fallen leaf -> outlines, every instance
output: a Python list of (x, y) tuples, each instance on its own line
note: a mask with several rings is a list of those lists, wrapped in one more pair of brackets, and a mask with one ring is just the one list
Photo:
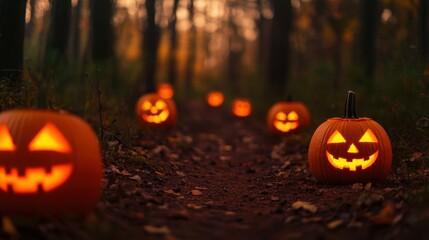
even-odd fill
[(141, 181), (141, 177), (139, 175), (135, 175), (133, 176), (128, 178), (130, 179), (138, 181)]
[(312, 213), (316, 213), (317, 212), (317, 208), (316, 205), (314, 205), (308, 202), (302, 201), (297, 201), (293, 203), (292, 206), (293, 209), (296, 210), (302, 209)]
[(338, 220), (334, 220), (327, 224), (327, 228), (331, 230), (335, 229), (342, 225), (345, 222), (341, 219), (336, 219)]
[(280, 200), (280, 198), (275, 196), (271, 196), (271, 201), (272, 201), (276, 202)]
[(124, 176), (129, 176), (132, 174), (130, 173), (126, 170), (123, 170), (123, 172), (122, 170), (120, 174)]
[(200, 190), (207, 190), (207, 188), (205, 187), (197, 187), (199, 186), (195, 187), (195, 189)]
[(191, 191), (191, 194), (194, 196), (199, 196), (203, 194), (200, 190), (195, 189)]
[(394, 206), (393, 202), (389, 201), (388, 201), (381, 210), (377, 213), (373, 215), (368, 215), (368, 218), (371, 223), (375, 225), (388, 225), (392, 223), (395, 218), (394, 211)]
[(152, 234), (156, 234), (169, 235), (171, 233), (170, 229), (166, 226), (164, 225), (160, 227), (158, 227), (151, 225), (146, 225), (145, 227), (144, 225), (144, 230), (149, 233)]
[(2, 220), (2, 228), (4, 232), (11, 236), (17, 237), (18, 235), (18, 233), (12, 221), (9, 217), (3, 217)]
[(364, 190), (370, 190), (372, 186), (372, 183), (370, 182), (366, 184), (364, 188), (366, 189)]
[(236, 215), (236, 213), (232, 211), (229, 211), (225, 212), (225, 215), (228, 216), (232, 216)]
[(204, 208), (202, 206), (193, 204), (187, 204), (187, 206), (188, 208), (198, 210)]
[(184, 172), (180, 171), (176, 171), (176, 174), (181, 177), (185, 177), (186, 175)]
[(111, 171), (115, 172), (116, 173), (120, 173), (119, 169), (113, 165), (110, 166)]
[(166, 189), (168, 190), (162, 190), (166, 193), (171, 194), (177, 196), (181, 196), (181, 194), (176, 192), (175, 191), (171, 189)]

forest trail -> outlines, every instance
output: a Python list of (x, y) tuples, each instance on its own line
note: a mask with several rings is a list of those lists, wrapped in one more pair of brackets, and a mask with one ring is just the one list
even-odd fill
[[(179, 107), (180, 119), (178, 126), (169, 131), (139, 132), (134, 142), (124, 142), (112, 139), (107, 142), (105, 149), (103, 194), (93, 213), (83, 221), (72, 219), (42, 219), (29, 227), (17, 225), (19, 236), (34, 237), (36, 232), (42, 238), (98, 239), (273, 239), (341, 239), (398, 238), (411, 236), (416, 239), (428, 239), (426, 228), (429, 219), (428, 210), (409, 209), (407, 195), (414, 187), (423, 186), (428, 179), (427, 171), (417, 174), (401, 173), (395, 165), (386, 183), (378, 184), (359, 184), (336, 186), (318, 184), (310, 172), (307, 161), (307, 150), (310, 134), (296, 135), (279, 138), (267, 135), (262, 117), (254, 116), (248, 119), (236, 119), (225, 109), (211, 109), (199, 100)], [(121, 134), (116, 139), (126, 139)]]

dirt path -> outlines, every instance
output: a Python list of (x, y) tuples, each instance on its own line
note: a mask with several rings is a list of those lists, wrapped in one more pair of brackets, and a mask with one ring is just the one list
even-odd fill
[[(224, 109), (210, 109), (201, 102), (194, 102), (181, 109), (180, 125), (172, 131), (143, 133), (132, 144), (116, 140), (126, 137), (119, 135), (109, 141), (106, 151), (103, 197), (92, 214), (83, 221), (74, 219), (48, 220), (38, 220), (30, 224), (18, 225), (19, 236), (36, 236), (55, 239), (59, 236), (72, 239), (274, 239), (377, 239), (398, 238), (415, 234), (414, 238), (426, 239), (429, 216), (426, 210), (420, 212), (416, 206), (410, 207), (409, 192), (427, 182), (427, 172), (422, 172), (411, 174), (402, 172), (395, 166), (387, 182), (383, 184), (357, 184), (345, 186), (330, 186), (318, 184), (312, 176), (307, 163), (307, 149), (309, 137), (291, 136), (281, 139), (266, 135), (262, 120), (256, 118), (246, 119), (234, 119)], [(8, 235), (0, 232), (0, 237)]]

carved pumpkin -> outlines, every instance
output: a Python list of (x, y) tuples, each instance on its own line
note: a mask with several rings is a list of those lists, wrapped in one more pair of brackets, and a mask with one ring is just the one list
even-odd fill
[(32, 214), (53, 215), (65, 213), (87, 213), (99, 199), (102, 174), (102, 163), (98, 140), (90, 126), (80, 119), (70, 114), (40, 110), (12, 110), (0, 114), (0, 214)]
[(297, 102), (278, 102), (271, 107), (267, 115), (267, 124), (268, 132), (274, 135), (279, 135), (291, 133), (299, 131), (306, 127), (310, 124), (310, 116), (308, 111), (304, 104)]
[(174, 92), (173, 88), (170, 84), (166, 83), (162, 83), (157, 86), (157, 92), (160, 97), (166, 99), (170, 99), (174, 96)]
[(213, 92), (208, 93), (207, 97), (207, 101), (209, 105), (209, 106), (214, 107), (218, 107), (222, 105), (224, 101), (224, 96), (222, 92), (215, 91), (211, 91)]
[(355, 109), (355, 93), (349, 91), (346, 101), (346, 110), (344, 118), (333, 118), (329, 119), (318, 127), (311, 140), (308, 154), (308, 158), (311, 171), (316, 179), (321, 182), (339, 184), (343, 184), (359, 182), (378, 182), (383, 181), (387, 178), (392, 162), (392, 147), (388, 136), (383, 127), (373, 120), (369, 118), (360, 118), (356, 116)]
[(249, 117), (252, 112), (252, 106), (250, 100), (243, 98), (236, 98), (232, 103), (232, 112), (235, 116), (243, 118)]
[(151, 93), (142, 96), (137, 103), (136, 110), (136, 114), (142, 128), (168, 128), (172, 127), (176, 123), (177, 117), (177, 112), (175, 104), (172, 99), (166, 99), (162, 98), (157, 94)]

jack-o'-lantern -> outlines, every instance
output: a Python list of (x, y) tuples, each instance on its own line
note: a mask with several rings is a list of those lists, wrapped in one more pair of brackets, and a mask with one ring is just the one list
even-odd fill
[(177, 112), (175, 104), (172, 99), (166, 99), (162, 98), (157, 94), (151, 93), (142, 96), (137, 103), (136, 110), (136, 114), (142, 128), (168, 128), (172, 127), (176, 123), (177, 117)]
[(79, 214), (88, 212), (98, 200), (100, 193), (102, 173), (102, 164), (98, 139), (89, 125), (80, 119), (69, 114), (43, 110), (14, 110), (0, 113), (0, 214), (54, 215), (66, 213), (75, 213)]
[(280, 135), (297, 132), (306, 127), (310, 124), (310, 117), (309, 112), (304, 104), (297, 102), (278, 102), (271, 107), (267, 115), (267, 126), (268, 132), (274, 135)]
[(355, 93), (349, 91), (346, 101), (346, 110), (343, 118), (331, 118), (319, 126), (313, 135), (309, 146), (308, 159), (311, 171), (316, 179), (321, 182), (338, 184), (342, 184), (360, 182), (378, 182), (383, 181), (387, 178), (392, 162), (392, 147), (388, 136), (383, 127), (373, 120), (369, 118), (360, 118), (356, 116), (355, 109)]
[(236, 98), (232, 103), (232, 113), (236, 116), (242, 118), (244, 118), (249, 117), (252, 112), (252, 106), (250, 100), (243, 98)]
[(166, 83), (162, 83), (158, 85), (157, 86), (157, 92), (160, 97), (166, 99), (170, 99), (174, 96), (174, 92), (173, 88), (170, 84)]
[(209, 105), (209, 106), (214, 107), (218, 107), (222, 105), (224, 101), (224, 96), (222, 92), (214, 91), (207, 93), (207, 101)]

